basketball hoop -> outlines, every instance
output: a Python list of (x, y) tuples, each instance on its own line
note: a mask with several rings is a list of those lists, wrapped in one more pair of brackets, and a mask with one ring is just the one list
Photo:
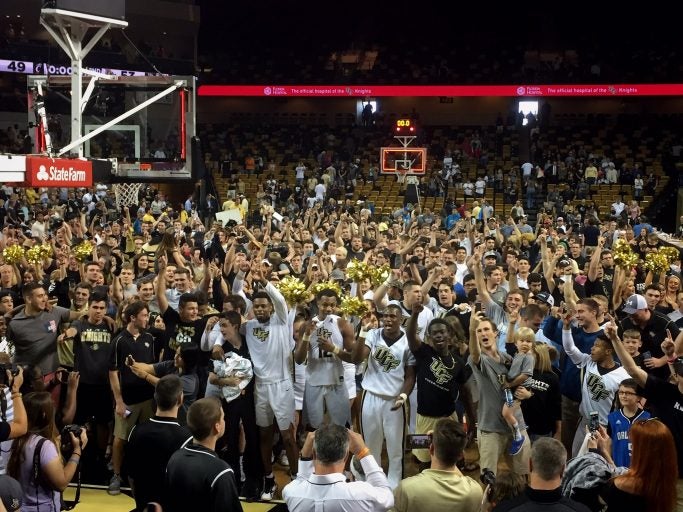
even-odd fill
[(117, 208), (139, 204), (139, 200), (138, 196), (142, 183), (119, 183), (113, 185), (116, 203)]

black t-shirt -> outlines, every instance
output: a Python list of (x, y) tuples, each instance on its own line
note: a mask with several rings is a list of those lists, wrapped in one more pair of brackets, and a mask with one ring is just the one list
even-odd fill
[[(673, 339), (676, 339), (680, 331), (678, 327), (670, 318), (652, 310), (649, 322), (642, 328), (634, 324), (629, 316), (620, 322), (619, 335), (621, 338), (625, 330), (634, 329), (641, 333), (642, 346), (640, 350), (641, 354), (649, 351), (654, 358), (661, 358), (664, 354), (661, 348), (661, 342), (667, 337), (667, 330), (669, 330)], [(645, 369), (649, 373), (655, 375), (661, 379), (666, 380), (670, 374), (668, 364), (659, 368)]]
[(99, 385), (109, 385), (108, 373), (110, 362), (112, 346), (112, 332), (107, 323), (103, 322), (98, 325), (91, 324), (87, 319), (74, 321), (70, 326), (77, 330), (73, 345), (74, 355), (74, 369), (80, 373), (80, 384)]
[[(167, 344), (164, 348), (164, 359), (169, 360), (173, 359), (177, 348), (185, 346), (194, 345), (199, 349), (201, 345), (201, 338), (207, 322), (208, 317), (199, 318), (192, 322), (182, 322), (178, 312), (168, 307), (162, 316), (166, 327)], [(207, 363), (209, 354), (207, 351), (206, 360), (202, 360), (203, 364)]]
[(658, 417), (670, 430), (673, 436), (677, 451), (679, 478), (683, 478), (683, 394), (679, 391), (677, 386), (669, 383), (661, 379), (648, 375), (644, 390), (643, 395), (647, 399), (649, 404), (654, 405), (656, 412), (653, 416)]
[(444, 417), (449, 416), (455, 411), (455, 403), (458, 397), (458, 384), (464, 384), (468, 377), (465, 371), (465, 364), (461, 358), (451, 353), (443, 357), (438, 355), (434, 349), (429, 345), (422, 343), (419, 349), (413, 353), (417, 363), (417, 383), (418, 387), (417, 396), (417, 412), (423, 416), (436, 417)]
[(558, 377), (553, 371), (547, 372), (534, 371), (532, 379), (524, 386), (534, 394), (531, 398), (521, 401), (521, 408), (530, 433), (540, 435), (555, 433), (556, 426), (556, 422), (561, 419), (561, 397)]
[(136, 426), (131, 433), (126, 448), (125, 462), (128, 468), (128, 474), (134, 479), (136, 504), (139, 510), (143, 510), (148, 502), (161, 502), (164, 495), (166, 467), (169, 459), (185, 443), (191, 441), (192, 437), (190, 432), (185, 426), (181, 426), (175, 418), (170, 418), (154, 416), (151, 420)]
[(126, 364), (127, 355), (131, 355), (136, 362), (151, 364), (156, 363), (155, 352), (155, 338), (148, 332), (142, 332), (136, 339), (127, 329), (123, 330), (113, 338), (110, 360), (110, 369), (119, 371), (121, 392), (124, 403), (131, 405), (143, 402), (153, 398), (154, 388), (133, 373)]

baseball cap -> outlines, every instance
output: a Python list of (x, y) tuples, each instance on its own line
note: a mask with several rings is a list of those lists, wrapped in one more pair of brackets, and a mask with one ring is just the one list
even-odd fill
[(555, 306), (554, 305), (554, 297), (546, 291), (542, 291), (534, 295), (534, 299), (538, 302), (542, 302), (547, 304), (551, 307)]
[(345, 274), (342, 270), (338, 269), (334, 269), (330, 274), (330, 278), (333, 280), (339, 280), (344, 281), (346, 278)]
[(649, 309), (645, 298), (641, 295), (637, 294), (632, 294), (626, 301), (623, 306), (622, 311), (628, 314), (633, 314), (640, 310)]
[(7, 475), (0, 475), (0, 498), (8, 512), (19, 510), (22, 505), (23, 495), (22, 487), (17, 480)]
[(489, 251), (484, 254), (484, 258), (491, 257), (498, 258), (498, 253), (495, 251)]
[(563, 217), (560, 216), (559, 218), (558, 216), (556, 220), (559, 221), (564, 221)]

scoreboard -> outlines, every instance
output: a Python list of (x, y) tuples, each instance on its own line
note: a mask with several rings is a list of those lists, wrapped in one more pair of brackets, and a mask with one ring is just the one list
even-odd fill
[[(4, 72), (8, 73), (46, 75), (57, 75), (70, 76), (72, 71), (70, 66), (66, 65), (55, 65), (39, 61), (38, 62), (17, 60), (0, 59), (0, 73)], [(87, 69), (105, 74), (117, 76), (153, 76), (157, 74), (149, 73), (139, 71), (104, 68), (88, 67)]]

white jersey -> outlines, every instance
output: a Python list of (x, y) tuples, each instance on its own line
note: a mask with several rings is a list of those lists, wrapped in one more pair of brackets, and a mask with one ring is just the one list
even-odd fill
[(585, 418), (589, 418), (590, 412), (598, 412), (599, 416), (599, 420), (602, 425), (606, 425), (608, 421), (608, 416), (611, 411), (619, 385), (625, 379), (630, 377), (623, 367), (619, 367), (604, 374), (600, 374), (597, 363), (593, 362), (588, 354), (582, 373), (582, 400), (579, 408), (581, 415)]
[(244, 335), (252, 361), (254, 373), (257, 383), (275, 383), (291, 378), (291, 370), (292, 352), (294, 348), (294, 341), (291, 324), (285, 299), (277, 289), (269, 282), (265, 290), (271, 298), (274, 308), (274, 312), (268, 322), (262, 323), (255, 319), (249, 320), (243, 324), (241, 331)]
[[(435, 315), (432, 312), (429, 308), (425, 307), (419, 315), (417, 324), (418, 326), (417, 332), (418, 338), (423, 339), (429, 324)], [(397, 305), (401, 309), (402, 317), (401, 325), (405, 329), (412, 312), (406, 309), (401, 301), (395, 300), (390, 300), (387, 305)]]
[(333, 354), (320, 349), (319, 340), (329, 340), (336, 346), (343, 350), (343, 338), (340, 330), (338, 324), (340, 317), (336, 315), (328, 315), (325, 319), (321, 321), (316, 316), (313, 320), (315, 323), (316, 327), (310, 337), (306, 370), (306, 381), (313, 386), (333, 385), (343, 383), (344, 368), (340, 359)]
[(415, 366), (416, 362), (409, 348), (407, 338), (404, 331), (398, 340), (389, 347), (382, 336), (383, 328), (369, 330), (364, 344), (370, 349), (367, 366), (362, 383), (363, 389), (382, 396), (395, 397), (400, 393), (404, 382), (406, 366)]
[(629, 376), (625, 369), (620, 366), (606, 373), (601, 374), (597, 363), (593, 361), (591, 355), (583, 353), (575, 346), (571, 331), (562, 329), (563, 348), (573, 363), (580, 368), (582, 384), (581, 388), (582, 398), (579, 408), (580, 413), (584, 418), (588, 419), (591, 412), (598, 412), (601, 425), (608, 425), (608, 416), (611, 411), (620, 383)]

